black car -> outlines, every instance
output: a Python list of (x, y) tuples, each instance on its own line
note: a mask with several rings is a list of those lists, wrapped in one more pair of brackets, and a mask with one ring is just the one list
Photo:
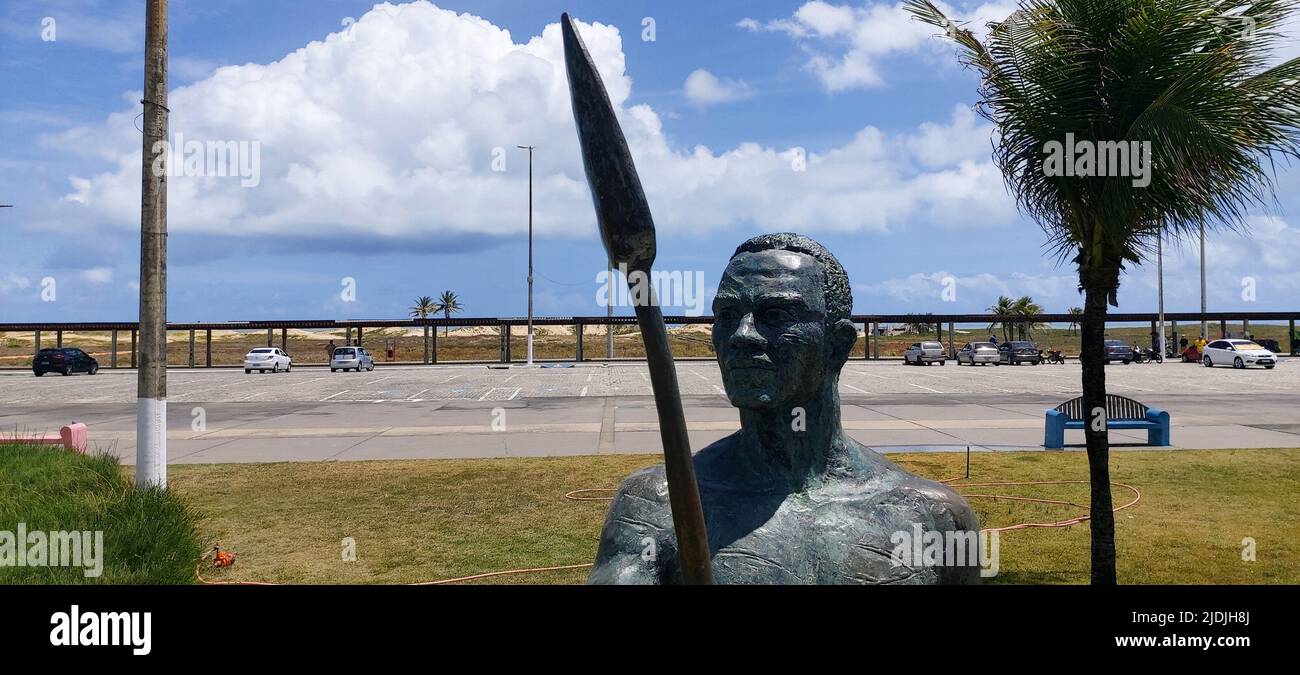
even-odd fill
[(1036, 365), (1042, 361), (1043, 357), (1041, 352), (1032, 341), (1012, 341), (998, 345), (999, 355), (999, 363), (1005, 363), (1011, 365), (1027, 362)]
[(1135, 360), (1135, 354), (1132, 346), (1127, 344), (1121, 340), (1108, 339), (1104, 341), (1105, 356), (1107, 365), (1113, 361), (1119, 361), (1127, 365)]
[(84, 372), (91, 375), (96, 374), (99, 368), (97, 360), (78, 348), (51, 348), (41, 349), (33, 359), (32, 366), (35, 375), (39, 377), (48, 372), (56, 372), (65, 376), (77, 372)]
[(1281, 354), (1283, 353), (1280, 345), (1278, 341), (1274, 339), (1255, 339), (1254, 341), (1262, 347), (1276, 354)]

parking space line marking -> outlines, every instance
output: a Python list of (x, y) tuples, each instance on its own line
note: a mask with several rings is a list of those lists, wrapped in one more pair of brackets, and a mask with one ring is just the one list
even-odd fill
[(516, 388), (515, 390), (507, 400), (514, 400), (518, 395), (521, 391), (521, 388)]
[(334, 398), (340, 395), (348, 392), (350, 390), (343, 390), (320, 400), (320, 402), (324, 402)]
[(715, 385), (712, 385), (717, 392), (721, 395), (726, 395), (724, 390), (720, 387), (718, 385), (714, 384)]
[(584, 386), (581, 390), (579, 394), (581, 398), (586, 396), (589, 388)]
[(844, 386), (857, 392), (864, 394), (871, 394), (872, 392), (867, 391), (846, 383), (843, 383)]
[(414, 400), (422, 394), (430, 390), (432, 388), (426, 388), (407, 398), (407, 400)]
[(933, 393), (943, 394), (944, 392), (917, 384), (913, 383), (907, 383), (911, 386), (915, 387), (929, 391)]

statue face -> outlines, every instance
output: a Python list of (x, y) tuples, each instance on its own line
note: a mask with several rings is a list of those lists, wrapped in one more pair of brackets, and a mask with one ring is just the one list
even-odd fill
[(743, 253), (733, 258), (724, 271), (713, 307), (715, 319), (712, 338), (728, 397), (733, 405), (741, 408), (778, 409), (805, 401), (817, 395), (825, 379), (830, 354), (825, 324), (826, 314), (823, 274), (816, 259), (806, 254), (781, 250), (768, 250), (756, 253)]

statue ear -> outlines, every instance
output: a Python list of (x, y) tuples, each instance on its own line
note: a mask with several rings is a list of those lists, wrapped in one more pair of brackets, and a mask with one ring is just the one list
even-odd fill
[(838, 367), (845, 363), (857, 337), (857, 329), (854, 323), (848, 319), (841, 319), (830, 328), (829, 342), (831, 346), (832, 362)]

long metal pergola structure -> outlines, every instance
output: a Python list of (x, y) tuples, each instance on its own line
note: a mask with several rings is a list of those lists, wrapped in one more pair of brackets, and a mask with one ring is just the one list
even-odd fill
[[(286, 347), (289, 329), (343, 330), (349, 344), (364, 344), (365, 329), (424, 328), (424, 364), (437, 364), (437, 328), (494, 327), (500, 331), (501, 346), (498, 362), (513, 363), (510, 342), (513, 328), (527, 326), (528, 317), (460, 317), (455, 318), (343, 320), (286, 320), (168, 323), (168, 332), (189, 332), (189, 366), (198, 367), (195, 350), (198, 333), (204, 334), (205, 353), (201, 366), (212, 367), (211, 331), (266, 331), (266, 344), (274, 347), (278, 331), (280, 347)], [(850, 319), (862, 328), (867, 337), (857, 359), (880, 359), (879, 342), (883, 326), (889, 324), (929, 324), (935, 326), (936, 340), (946, 341), (950, 354), (954, 353), (955, 326), (965, 324), (1024, 323), (1026, 317), (983, 314), (856, 314)], [(35, 334), (35, 351), (41, 348), (43, 334), (53, 333), (55, 346), (61, 347), (63, 332), (110, 332), (112, 345), (111, 369), (119, 366), (117, 357), (119, 338), (129, 338), (131, 349), (130, 367), (135, 367), (139, 325), (135, 322), (28, 322), (24, 323), (0, 323), (0, 332), (31, 332)], [(1300, 318), (1300, 311), (1282, 312), (1166, 312), (1165, 319), (1176, 327), (1179, 322), (1197, 325), (1187, 334), (1198, 334), (1201, 321), (1219, 324), (1219, 336), (1226, 336), (1228, 322), (1287, 322), (1290, 345), (1284, 345), (1286, 353), (1297, 353), (1295, 324)], [(572, 361), (607, 360), (601, 357), (586, 354), (582, 328), (596, 326), (634, 326), (637, 322), (634, 316), (573, 316), (569, 317), (533, 317), (532, 324), (543, 326), (573, 326), (576, 343)], [(1149, 323), (1154, 332), (1158, 321), (1157, 313), (1114, 313), (1107, 316), (1107, 324)], [(1068, 314), (1040, 314), (1029, 319), (1037, 324), (1077, 323), (1079, 317)], [(667, 325), (713, 324), (713, 316), (664, 316)]]

